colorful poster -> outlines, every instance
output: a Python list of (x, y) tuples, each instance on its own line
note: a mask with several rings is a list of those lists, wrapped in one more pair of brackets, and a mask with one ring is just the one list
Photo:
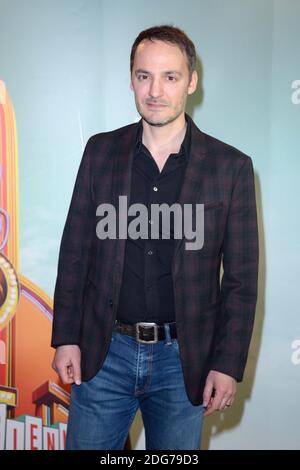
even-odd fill
[(19, 269), (19, 218), (18, 161), (18, 149), (16, 119), (13, 106), (4, 82), (0, 80), (0, 249), (0, 449), (51, 449), (56, 450), (65, 448), (66, 426), (68, 416), (69, 390), (58, 384), (57, 376), (51, 368), (53, 352), (49, 346), (50, 342), (52, 318), (52, 301), (46, 293), (22, 274)]

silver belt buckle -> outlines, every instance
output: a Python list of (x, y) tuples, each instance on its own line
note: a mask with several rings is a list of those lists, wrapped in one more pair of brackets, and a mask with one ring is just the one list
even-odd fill
[[(144, 322), (140, 322), (136, 323), (136, 340), (141, 343), (150, 344), (159, 342), (158, 341), (158, 326), (156, 323)], [(154, 330), (154, 340), (144, 340), (140, 339), (139, 334), (139, 326), (141, 326), (147, 328), (153, 328)]]

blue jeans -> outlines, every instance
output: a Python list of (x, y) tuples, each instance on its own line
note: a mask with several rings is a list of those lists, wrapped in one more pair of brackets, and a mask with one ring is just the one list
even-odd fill
[(134, 337), (113, 332), (109, 350), (102, 367), (92, 379), (79, 385), (72, 384), (71, 401), (67, 434), (67, 449), (122, 450), (124, 446), (131, 425), (140, 406), (145, 430), (146, 450), (199, 450), (203, 417), (203, 405), (194, 406), (187, 397), (184, 384), (177, 339), (170, 339), (169, 325), (165, 323), (166, 338), (154, 344), (141, 344)]

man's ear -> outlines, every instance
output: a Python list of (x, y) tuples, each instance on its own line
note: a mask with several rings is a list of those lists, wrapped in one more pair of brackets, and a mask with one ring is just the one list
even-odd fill
[(132, 79), (131, 81), (130, 79), (130, 89), (133, 91)]
[(198, 75), (196, 70), (195, 69), (192, 73), (192, 75), (188, 88), (188, 95), (190, 95), (194, 93), (197, 88), (198, 79)]

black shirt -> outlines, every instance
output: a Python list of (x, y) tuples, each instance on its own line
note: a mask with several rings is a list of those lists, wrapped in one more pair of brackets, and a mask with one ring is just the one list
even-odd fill
[[(162, 239), (162, 227), (159, 223), (159, 239), (151, 239), (151, 204), (159, 204), (166, 203), (170, 206), (178, 201), (179, 196), (189, 155), (190, 145), (190, 122), (187, 118), (187, 130), (179, 152), (175, 154), (170, 154), (161, 172), (150, 152), (142, 142), (143, 127), (141, 121), (137, 131), (132, 167), (130, 205), (137, 203), (143, 203), (148, 209), (148, 224), (149, 232), (148, 239), (139, 238), (135, 240), (128, 236), (126, 243), (124, 269), (116, 319), (124, 323), (131, 324), (142, 321), (153, 322), (159, 324), (175, 321), (174, 299), (171, 268), (174, 250), (174, 221), (172, 215), (170, 219), (170, 239)], [(137, 217), (128, 215), (128, 224)]]

